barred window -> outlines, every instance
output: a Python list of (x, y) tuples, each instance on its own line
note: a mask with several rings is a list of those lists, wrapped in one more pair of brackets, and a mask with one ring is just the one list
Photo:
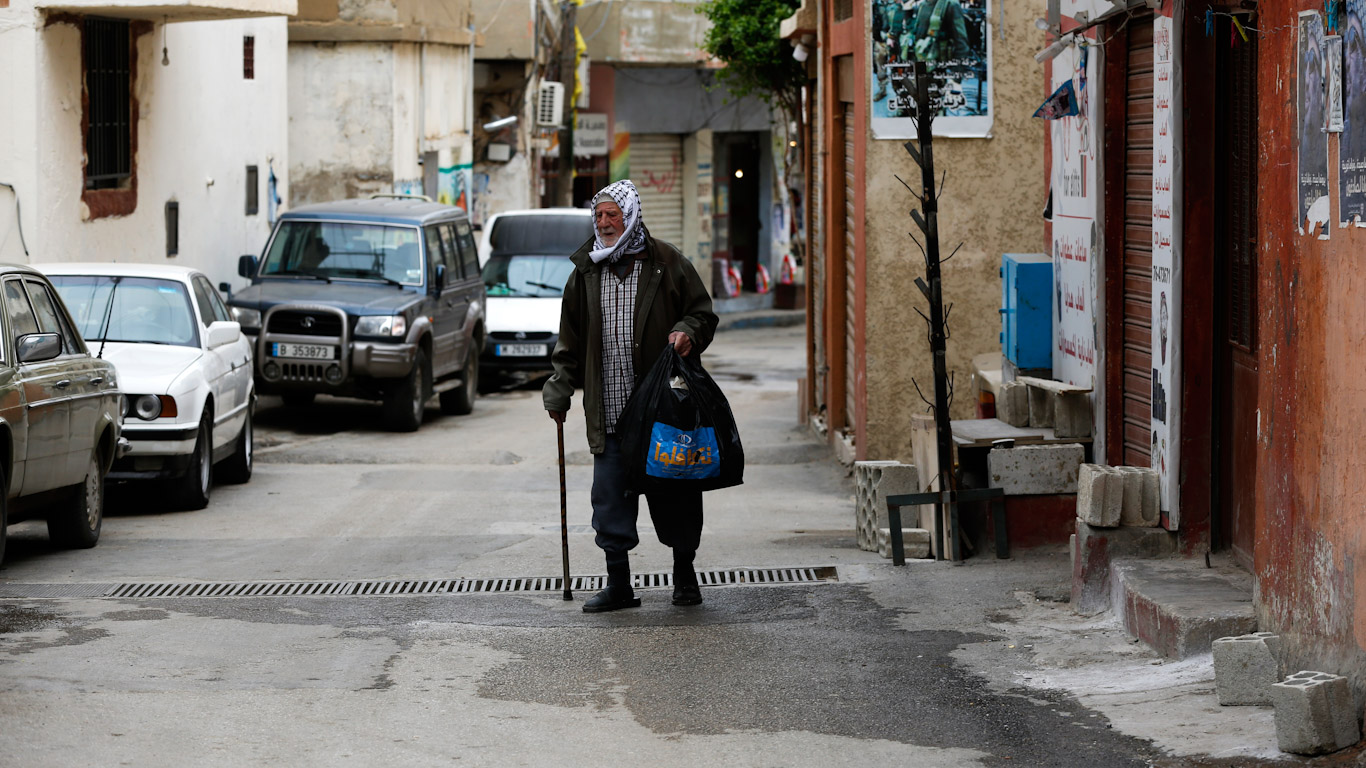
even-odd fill
[(243, 36), (243, 78), (249, 80), (254, 79), (254, 36)]
[(87, 189), (101, 189), (114, 188), (131, 175), (131, 55), (128, 20), (87, 18), (84, 23), (85, 86), (88, 103), (87, 119), (85, 180)]

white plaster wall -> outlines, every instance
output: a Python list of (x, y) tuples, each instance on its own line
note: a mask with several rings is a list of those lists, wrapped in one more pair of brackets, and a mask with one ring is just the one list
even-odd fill
[[(83, 201), (82, 83), (79, 29), (70, 24), (55, 24), (26, 34), (34, 41), (28, 61), (19, 61), (11, 80), (32, 82), (33, 132), (4, 157), (23, 166), (25, 152), (29, 153), (27, 176), (36, 193), (22, 190), (31, 262), (106, 261), (165, 262), (164, 203), (173, 199), (180, 203), (179, 255), (168, 261), (202, 269), (216, 282), (234, 280), (238, 255), (259, 252), (268, 233), (265, 181), (273, 158), (281, 196), (288, 195), (285, 72), (286, 21), (282, 16), (252, 19), (156, 25), (151, 33), (138, 38), (135, 91), (139, 104), (136, 157), (137, 203), (133, 213), (91, 220)], [(252, 164), (261, 168), (260, 213), (245, 216), (245, 167)], [(242, 36), (255, 35), (256, 80), (243, 79)], [(161, 65), (163, 38), (171, 64)], [(12, 260), (13, 250), (6, 244), (4, 257)]]
[[(14, 186), (14, 192), (0, 186), (0, 262), (23, 263), (27, 261), (21, 241), (18, 210), (22, 210), (23, 237), (31, 250), (37, 247), (42, 236), (37, 227), (39, 207), (37, 165), (34, 149), (37, 141), (38, 120), (35, 108), (37, 96), (37, 79), (33, 76), (37, 45), (36, 18), (29, 3), (20, 0), (14, 7), (0, 10), (0, 72), (14, 74), (0, 77), (0, 105), (4, 105), (4, 113), (0, 120), (0, 181)], [(16, 208), (16, 193), (20, 205)]]
[(290, 43), (288, 55), (288, 137), (293, 205), (362, 196), (373, 192), (392, 191), (395, 176), (395, 52), (392, 43), (311, 43)]
[(469, 47), (440, 44), (404, 44), (394, 45), (393, 157), (391, 162), (396, 185), (421, 189), (422, 169), (417, 160), (423, 152), (438, 152), (440, 165), (443, 169), (458, 165), (468, 166), (471, 161), (469, 103), (473, 85)]
[[(532, 174), (532, 165), (527, 152), (519, 151), (507, 162), (482, 162), (475, 165), (475, 191), (476, 189), (474, 220), (482, 225), (490, 216), (507, 211), (541, 207), (533, 194), (535, 180)], [(480, 180), (479, 176), (487, 176), (487, 181)]]

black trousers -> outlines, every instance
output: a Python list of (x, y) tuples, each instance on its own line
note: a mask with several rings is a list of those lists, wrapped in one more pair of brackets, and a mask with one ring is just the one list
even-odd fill
[[(636, 525), (639, 507), (639, 495), (627, 488), (628, 470), (618, 437), (608, 434), (604, 453), (594, 456), (594, 476), (591, 498), (593, 509), (592, 525), (596, 532), (596, 544), (605, 551), (608, 564), (627, 562), (627, 553), (640, 543)], [(694, 552), (699, 546), (703, 521), (702, 492), (646, 492), (646, 499), (659, 542), (680, 551)]]

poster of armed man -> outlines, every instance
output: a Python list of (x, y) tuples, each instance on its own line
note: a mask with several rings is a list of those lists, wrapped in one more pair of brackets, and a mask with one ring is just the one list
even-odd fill
[(931, 75), (931, 106), (934, 136), (956, 137), (989, 137), (993, 121), (991, 0), (870, 0), (872, 12), (871, 125), (875, 139), (916, 138), (915, 117), (916, 101), (914, 62), (924, 61)]

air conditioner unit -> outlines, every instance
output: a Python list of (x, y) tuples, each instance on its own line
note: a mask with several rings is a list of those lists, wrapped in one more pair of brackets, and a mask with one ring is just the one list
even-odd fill
[(556, 82), (544, 82), (540, 84), (537, 96), (536, 113), (537, 125), (548, 127), (559, 127), (562, 122), (564, 99), (564, 87), (562, 83)]

